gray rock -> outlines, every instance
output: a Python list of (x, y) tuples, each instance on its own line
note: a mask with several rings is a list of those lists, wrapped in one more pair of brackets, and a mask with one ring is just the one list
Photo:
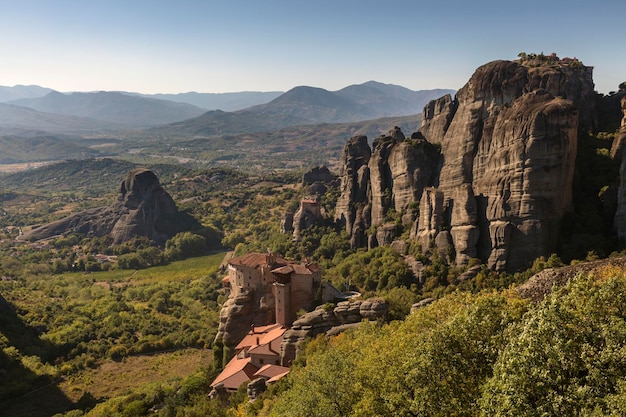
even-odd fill
[(143, 236), (159, 243), (163, 243), (178, 232), (197, 229), (201, 227), (199, 223), (190, 216), (179, 212), (172, 198), (161, 186), (155, 174), (147, 169), (137, 169), (129, 172), (120, 187), (120, 195), (117, 202), (111, 206), (87, 210), (59, 220), (32, 230), (24, 234), (24, 239), (37, 240), (59, 235), (75, 233), (84, 234), (88, 236), (111, 236), (113, 244), (120, 244), (134, 237)]
[(267, 378), (261, 377), (255, 379), (248, 383), (247, 388), (247, 394), (250, 400), (254, 400), (261, 394), (267, 390), (266, 379)]
[(313, 338), (321, 334), (336, 334), (340, 331), (355, 327), (354, 323), (359, 323), (364, 319), (375, 321), (386, 316), (388, 309), (388, 304), (380, 298), (364, 300), (341, 301), (331, 310), (328, 305), (319, 306), (313, 311), (305, 314), (293, 323), (292, 327), (285, 332), (281, 346), (281, 361), (283, 365), (290, 363), (299, 353), (301, 342), (307, 338)]
[[(557, 58), (548, 65), (527, 65), (512, 61), (494, 61), (478, 68), (465, 86), (458, 91), (455, 98), (446, 96), (425, 106), (422, 127), (407, 140), (397, 129), (375, 139), (369, 160), (369, 194), (363, 196), (364, 184), (356, 185), (354, 158), (355, 141), (351, 140), (344, 153), (342, 173), (350, 173), (351, 187), (343, 187), (336, 219), (345, 219), (353, 247), (367, 242), (363, 233), (371, 227), (383, 224), (386, 214), (392, 209), (402, 213), (419, 202), (419, 216), (413, 224), (410, 235), (428, 255), (434, 247), (441, 255), (446, 245), (450, 248), (451, 260), (462, 266), (473, 258), (479, 258), (494, 270), (511, 272), (527, 268), (538, 256), (547, 256), (556, 250), (562, 218), (571, 209), (573, 175), (579, 129), (591, 130), (597, 124), (592, 68), (569, 65)], [(378, 234), (370, 242), (369, 247), (390, 243), (384, 234)], [(618, 210), (616, 225), (626, 223), (626, 216)], [(369, 207), (369, 215), (364, 209), (359, 215), (359, 207)], [(354, 198), (357, 189), (361, 191), (358, 200)], [(363, 170), (365, 157), (358, 168)]]
[(336, 176), (331, 173), (329, 169), (325, 166), (317, 166), (304, 173), (302, 179), (302, 185), (304, 186), (311, 185), (316, 183), (329, 184), (333, 183), (336, 179)]
[(411, 312), (415, 312), (415, 311), (428, 305), (435, 301), (435, 299), (433, 298), (426, 298), (412, 305), (411, 310)]

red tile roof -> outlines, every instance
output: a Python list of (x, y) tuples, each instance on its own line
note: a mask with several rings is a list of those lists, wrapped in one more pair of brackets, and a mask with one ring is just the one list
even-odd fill
[(280, 355), (280, 346), (282, 342), (284, 332), (286, 331), (286, 328), (281, 326), (281, 327), (272, 330), (259, 338), (259, 343), (249, 348), (248, 353), (250, 355), (258, 354), (259, 355)]
[(267, 364), (260, 368), (254, 375), (255, 378), (262, 376), (267, 378), (271, 378), (281, 374), (285, 374), (289, 372), (289, 368), (277, 365)]
[(278, 323), (265, 326), (257, 326), (253, 327), (249, 333), (242, 340), (235, 348), (237, 351), (246, 348), (250, 348), (262, 344), (268, 343), (279, 333), (281, 334), (277, 337), (281, 337), (286, 329), (285, 327)]
[(224, 387), (231, 390), (237, 390), (243, 383), (251, 380), (258, 368), (251, 363), (251, 358), (240, 359), (236, 356), (231, 359), (224, 369), (215, 379), (211, 385), (213, 387), (219, 383), (223, 383)]
[(267, 256), (273, 256), (274, 258), (275, 264), (285, 265), (289, 262), (281, 258), (274, 255), (269, 255), (265, 253), (256, 253), (252, 252), (232, 259), (228, 263), (235, 266), (244, 266), (254, 268), (262, 266), (267, 265)]
[[(239, 352), (245, 352), (245, 357), (239, 357), (243, 355), (235, 355), (220, 374), (216, 378), (211, 385), (213, 387), (219, 383), (223, 383), (225, 388), (236, 390), (242, 383), (252, 380), (259, 368), (251, 363), (250, 354), (269, 355), (275, 355), (277, 360), (280, 355), (280, 346), (282, 342), (282, 337), (287, 328), (277, 323), (271, 325), (254, 327), (235, 348)], [(279, 370), (269, 370), (273, 374), (266, 377), (270, 378)]]
[(288, 371), (281, 374), (276, 375), (267, 380), (266, 383), (267, 384), (275, 382), (279, 380), (285, 376), (290, 372)]

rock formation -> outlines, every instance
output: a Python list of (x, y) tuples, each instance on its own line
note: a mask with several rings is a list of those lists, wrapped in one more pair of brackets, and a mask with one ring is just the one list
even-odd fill
[(341, 186), (341, 195), (337, 203), (335, 219), (345, 224), (347, 233), (352, 235), (352, 247), (364, 246), (367, 241), (369, 246), (377, 246), (378, 242), (365, 238), (365, 232), (370, 226), (382, 224), (390, 210), (400, 213), (406, 210), (410, 204), (419, 200), (425, 187), (431, 183), (439, 161), (439, 154), (436, 147), (425, 140), (418, 134), (407, 139), (399, 128), (395, 127), (386, 135), (382, 135), (374, 140), (371, 150), (364, 135), (351, 138), (342, 153)]
[(329, 184), (335, 181), (336, 177), (330, 171), (326, 166), (317, 166), (304, 173), (302, 179), (302, 185), (305, 186), (317, 183), (322, 183)]
[(200, 229), (200, 224), (190, 216), (179, 212), (173, 199), (161, 186), (158, 179), (154, 173), (146, 169), (136, 169), (129, 172), (125, 180), (121, 183), (119, 200), (111, 206), (87, 210), (34, 229), (24, 235), (25, 239), (37, 240), (59, 235), (75, 233), (91, 236), (111, 236), (113, 244), (119, 244), (137, 236), (143, 236), (159, 243), (164, 243), (168, 238), (181, 231)]
[(411, 237), (419, 242), (425, 252), (436, 250), (458, 264), (465, 264), (472, 258), (479, 258), (492, 269), (513, 271), (526, 268), (538, 256), (549, 255), (556, 247), (562, 219), (572, 204), (572, 181), (577, 148), (578, 129), (592, 130), (597, 123), (592, 69), (572, 60), (560, 60), (555, 56), (536, 62), (495, 61), (480, 67), (455, 97), (445, 96), (428, 104), (424, 109), (422, 127), (407, 140), (396, 130), (375, 140), (369, 158), (366, 138), (352, 138), (345, 147), (342, 157), (342, 194), (337, 203), (336, 219), (344, 222), (355, 243), (369, 240), (355, 237), (356, 232), (384, 224), (390, 209), (402, 214), (419, 205), (419, 215), (412, 228)]
[(289, 211), (284, 211), (281, 217), (280, 226), (280, 232), (283, 234), (293, 233), (294, 213), (290, 211)]
[(281, 361), (284, 367), (297, 356), (300, 343), (307, 338), (312, 338), (320, 334), (336, 334), (349, 328), (359, 326), (364, 319), (375, 321), (385, 317), (389, 308), (388, 304), (380, 298), (372, 298), (367, 300), (345, 301), (340, 302), (333, 308), (329, 308), (325, 305), (321, 305), (314, 310), (305, 314), (295, 321), (290, 329), (285, 332), (281, 349)]
[(299, 207), (295, 213), (291, 211), (285, 211), (282, 216), (280, 226), (281, 233), (286, 234), (292, 232), (294, 240), (299, 240), (302, 231), (323, 220), (324, 212), (320, 203), (320, 197), (326, 194), (328, 190), (327, 186), (335, 183), (337, 179), (326, 166), (317, 166), (303, 174), (302, 185), (305, 189), (305, 196), (301, 199)]
[(316, 194), (311, 196), (306, 196), (301, 200), (299, 208), (293, 216), (293, 236), (294, 240), (300, 240), (301, 232), (306, 229), (323, 220), (323, 216), (319, 196)]
[(621, 106), (623, 115), (619, 132), (615, 142), (619, 145), (615, 145), (614, 148), (619, 148), (615, 152), (621, 155), (620, 175), (620, 183), (617, 195), (617, 210), (615, 216), (614, 224), (618, 237), (622, 241), (626, 241), (626, 157), (623, 155), (626, 150), (626, 95), (624, 95), (621, 100)]
[(345, 224), (347, 233), (353, 236), (357, 234), (355, 229), (359, 229), (363, 234), (368, 225), (362, 224), (356, 219), (363, 220), (362, 216), (365, 205), (369, 204), (368, 197), (368, 191), (370, 171), (368, 165), (371, 155), (371, 150), (366, 136), (361, 135), (350, 138), (344, 148), (341, 156), (340, 185), (341, 194), (337, 201), (335, 211), (335, 219)]
[(611, 150), (611, 157), (614, 159), (622, 159), (623, 152), (626, 147), (626, 91), (617, 94), (613, 97), (608, 98), (610, 99), (615, 98), (620, 98), (620, 104), (621, 112), (620, 117), (621, 121), (617, 137), (614, 141)]
[(529, 299), (535, 302), (541, 301), (554, 290), (567, 284), (571, 279), (580, 274), (587, 275), (593, 275), (595, 271), (609, 270), (612, 268), (624, 270), (626, 267), (626, 257), (621, 256), (589, 262), (585, 262), (573, 265), (556, 268), (551, 268), (545, 269), (537, 273), (528, 279), (529, 280), (515, 289), (515, 290), (521, 297)]
[(254, 291), (245, 291), (229, 297), (222, 306), (220, 313), (220, 319), (218, 333), (215, 340), (220, 342), (226, 347), (231, 350), (243, 339), (250, 329), (250, 325), (266, 325), (275, 322), (274, 312), (275, 306), (275, 301), (271, 286), (267, 286)]

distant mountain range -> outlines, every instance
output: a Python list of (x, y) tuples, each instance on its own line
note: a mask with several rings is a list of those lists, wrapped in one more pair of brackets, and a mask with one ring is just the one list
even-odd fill
[[(209, 110), (236, 111), (257, 105), (269, 102), (285, 92), (280, 91), (272, 92), (245, 92), (223, 93), (203, 93), (191, 92), (175, 94), (154, 94), (150, 95), (144, 94), (135, 94), (138, 96), (191, 104)], [(128, 94), (134, 94), (136, 93), (125, 93)]]
[(197, 117), (152, 129), (163, 134), (185, 134), (210, 136), (269, 131), (291, 126), (320, 124), (321, 123), (344, 123), (376, 119), (384, 117), (401, 116), (420, 114), (427, 103), (446, 94), (455, 94), (454, 90), (437, 89), (433, 90), (412, 91), (403, 87), (371, 81), (360, 85), (353, 85), (335, 92), (313, 87), (304, 86), (296, 87), (267, 103), (234, 112), (212, 111)]
[(180, 103), (164, 100), (134, 96), (117, 92), (74, 93), (65, 94), (54, 91), (42, 97), (21, 99), (10, 101), (9, 104), (25, 107), (42, 112), (93, 119), (110, 123), (117, 126), (138, 127), (145, 127), (168, 123), (194, 117), (204, 113), (205, 109), (185, 103)]
[[(0, 87), (0, 100), (12, 99), (0, 105), (0, 134), (30, 137), (63, 134), (82, 135), (105, 130), (118, 130), (144, 128), (151, 128), (151, 133), (182, 136), (190, 135), (209, 136), (273, 131), (287, 127), (325, 123), (344, 123), (419, 114), (427, 102), (455, 91), (442, 89), (415, 91), (400, 86), (370, 81), (362, 84), (349, 86), (334, 92), (319, 88), (306, 86), (296, 87), (284, 93), (276, 92), (250, 92), (219, 94), (188, 93), (172, 95), (165, 94), (148, 96), (124, 92), (85, 92), (63, 93), (37, 86)], [(234, 111), (210, 110), (179, 100), (187, 100), (206, 105), (212, 100), (213, 105), (235, 108), (239, 105), (266, 100), (270, 101)]]
[(0, 134), (7, 134), (23, 136), (43, 135), (47, 132), (49, 133), (86, 134), (90, 132), (108, 129), (119, 129), (124, 126), (114, 123), (74, 116), (69, 116), (58, 114), (41, 112), (33, 109), (21, 106), (0, 103)]
[(0, 103), (18, 99), (28, 98), (32, 98), (41, 97), (53, 91), (55, 91), (49, 88), (42, 87), (35, 85), (17, 85), (12, 87), (4, 86), (0, 86)]

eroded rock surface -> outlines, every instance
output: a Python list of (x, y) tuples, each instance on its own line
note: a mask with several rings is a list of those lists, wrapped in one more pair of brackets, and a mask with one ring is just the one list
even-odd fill
[(292, 327), (284, 333), (281, 349), (281, 361), (284, 367), (298, 355), (300, 343), (307, 338), (312, 338), (320, 334), (326, 334), (333, 335), (359, 325), (364, 319), (375, 321), (386, 316), (389, 308), (388, 304), (380, 298), (372, 298), (367, 300), (345, 301), (339, 302), (334, 308), (330, 308), (326, 305), (319, 306), (314, 310), (305, 314), (293, 323)]
[(626, 150), (626, 95), (624, 95), (621, 100), (621, 106), (623, 115), (619, 132), (612, 151), (621, 156), (620, 175), (620, 182), (617, 194), (617, 210), (615, 215), (614, 224), (618, 237), (622, 241), (626, 241), (626, 157), (623, 155)]
[(168, 238), (181, 231), (200, 229), (200, 224), (190, 216), (179, 212), (171, 196), (162, 188), (157, 177), (152, 171), (145, 169), (137, 169), (129, 172), (120, 187), (120, 195), (118, 201), (111, 206), (87, 210), (34, 229), (24, 235), (25, 239), (37, 240), (64, 234), (77, 233), (89, 236), (111, 236), (113, 244), (119, 244), (137, 236), (142, 236), (163, 244)]
[[(424, 109), (422, 127), (407, 140), (395, 130), (375, 140), (368, 165), (369, 177), (368, 192), (363, 200), (363, 184), (356, 181), (354, 159), (344, 150), (344, 171), (353, 187), (343, 187), (337, 216), (346, 220), (346, 231), (352, 234), (354, 243), (373, 241), (365, 236), (357, 236), (355, 232), (361, 232), (360, 221), (365, 229), (385, 224), (391, 209), (402, 214), (403, 221), (411, 209), (420, 206), (410, 236), (420, 243), (425, 254), (435, 250), (457, 264), (464, 264), (473, 258), (479, 258), (492, 269), (513, 271), (526, 268), (536, 257), (548, 255), (555, 250), (563, 216), (571, 209), (573, 176), (579, 129), (591, 130), (596, 125), (595, 98), (592, 69), (571, 60), (559, 60), (556, 56), (540, 65), (510, 61), (495, 61), (478, 68), (468, 82), (454, 97), (445, 96), (428, 104)], [(354, 198), (356, 189), (360, 190), (359, 199)], [(392, 237), (382, 236), (387, 243)]]

